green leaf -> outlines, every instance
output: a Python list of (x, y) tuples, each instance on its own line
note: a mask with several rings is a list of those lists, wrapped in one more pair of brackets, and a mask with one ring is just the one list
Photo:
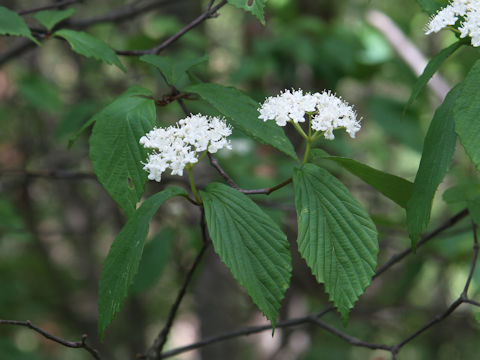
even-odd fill
[(286, 236), (274, 222), (250, 199), (245, 195), (226, 185), (218, 183), (212, 183), (200, 194), (203, 200), (207, 225), (215, 250), (237, 280), (245, 289), (253, 301), (271, 322), (274, 328), (281, 303), (289, 284), (291, 273), (291, 256)]
[(34, 18), (47, 28), (50, 32), (54, 27), (55, 25), (68, 18), (72, 16), (75, 12), (74, 7), (69, 9), (61, 10), (47, 10), (41, 11), (35, 14)]
[(333, 161), (340, 165), (344, 168), (364, 181), (376, 189), (381, 193), (402, 207), (406, 208), (407, 203), (410, 198), (413, 185), (413, 183), (402, 178), (391, 174), (380, 171), (364, 164), (348, 158), (325, 155), (323, 151), (319, 152), (320, 149), (314, 149), (311, 152), (312, 161), (316, 158), (321, 158)]
[(32, 35), (27, 25), (23, 19), (15, 12), (5, 7), (0, 6), (0, 35), (4, 35), (23, 36), (28, 38), (34, 42), (38, 45), (40, 44)]
[(415, 247), (416, 243), (427, 226), (430, 218), (432, 203), (437, 187), (442, 181), (448, 169), (455, 149), (456, 141), (456, 136), (454, 129), (453, 108), (458, 95), (460, 88), (457, 86), (449, 92), (445, 100), (436, 111), (434, 115), (426, 135), (421, 159), (412, 190), (412, 195), (407, 204), (407, 225), (409, 234), (412, 241), (412, 246)]
[(443, 63), (443, 62), (459, 48), (466, 43), (464, 40), (460, 40), (439, 52), (436, 56), (429, 61), (423, 72), (417, 80), (413, 87), (413, 89), (409, 99), (405, 107), (406, 108), (411, 105), (420, 93), (421, 91), (428, 82)]
[(448, 4), (448, 0), (417, 0), (418, 5), (422, 8), (422, 10), (431, 15), (435, 14), (440, 9)]
[(75, 31), (67, 29), (62, 29), (54, 33), (54, 36), (63, 37), (71, 46), (73, 51), (77, 52), (79, 54), (89, 58), (93, 58), (116, 66), (123, 71), (125, 71), (125, 69), (112, 48), (110, 47), (104, 42), (84, 32)]
[(247, 135), (263, 144), (268, 144), (276, 148), (294, 159), (298, 159), (292, 145), (281, 128), (272, 121), (265, 122), (258, 118), (259, 114), (257, 110), (259, 104), (248, 96), (235, 88), (209, 83), (203, 83), (190, 86), (183, 90), (197, 93), (203, 99), (208, 102), (227, 118), (234, 127)]
[(478, 323), (480, 324), (480, 312), (476, 312), (475, 314), (475, 318)]
[(151, 91), (138, 87), (133, 87), (95, 115), (87, 124), (95, 122), (90, 140), (90, 156), (94, 170), (99, 180), (112, 197), (129, 216), (134, 212), (137, 203), (144, 191), (144, 185), (147, 180), (147, 174), (142, 168), (142, 163), (147, 157), (147, 150), (139, 144), (139, 139), (154, 127), (156, 119), (155, 106), (154, 101), (142, 96), (151, 96)]
[(57, 125), (55, 132), (55, 138), (59, 139), (63, 139), (65, 138), (70, 139), (80, 131), (78, 130), (84, 127), (84, 126), (92, 116), (98, 109), (98, 104), (90, 101), (80, 101), (70, 106), (68, 112), (62, 117), (60, 121)]
[(470, 183), (465, 183), (467, 184), (456, 185), (449, 188), (443, 193), (443, 199), (446, 203), (450, 204), (468, 201), (475, 199), (480, 193), (480, 184)]
[(30, 105), (38, 109), (51, 112), (57, 112), (62, 104), (59, 94), (59, 91), (55, 84), (48, 81), (40, 75), (34, 74), (26, 76), (19, 81), (19, 92)]
[(137, 295), (145, 291), (153, 286), (162, 273), (169, 260), (170, 260), (171, 246), (173, 239), (173, 232), (170, 228), (166, 230), (163, 230), (158, 233), (146, 244), (143, 256), (139, 265), (138, 273), (130, 290), (130, 294)]
[(465, 79), (462, 83), (462, 88), (456, 101), (454, 109), (455, 129), (459, 137), (460, 141), (466, 152), (479, 171), (480, 169), (480, 90), (480, 60), (478, 60), (467, 75)]
[(370, 283), (376, 267), (378, 250), (377, 231), (373, 222), (360, 203), (354, 199), (346, 187), (326, 170), (312, 164), (307, 163), (301, 168), (294, 170), (293, 180), (298, 223), (298, 245), (299, 251), (319, 283), (325, 283), (325, 290), (342, 316), (343, 321), (346, 322), (351, 308)]
[(479, 226), (480, 226), (480, 196), (477, 196), (475, 199), (471, 200), (467, 203), (470, 216), (471, 217), (473, 222)]
[(239, 8), (249, 12), (251, 13), (258, 18), (262, 25), (265, 25), (264, 13), (264, 9), (267, 0), (228, 0), (228, 4), (229, 3)]
[(128, 221), (123, 228), (114, 241), (103, 265), (99, 286), (98, 304), (99, 318), (99, 334), (102, 339), (105, 330), (112, 320), (117, 312), (119, 312), (137, 272), (142, 255), (145, 240), (148, 233), (149, 225), (149, 221), (163, 203), (174, 196), (188, 196), (184, 189), (172, 187), (154, 195), (145, 201)]
[(177, 84), (190, 68), (194, 66), (204, 62), (208, 60), (208, 55), (203, 56), (189, 59), (176, 59), (165, 56), (151, 55), (144, 55), (139, 59), (150, 64), (158, 68), (163, 74), (166, 77), (168, 84), (177, 87)]

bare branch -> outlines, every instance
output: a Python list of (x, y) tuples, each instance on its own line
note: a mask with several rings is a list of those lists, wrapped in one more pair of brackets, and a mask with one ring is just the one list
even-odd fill
[(62, 0), (64, 1), (59, 1), (52, 4), (38, 7), (24, 10), (20, 10), (16, 13), (20, 15), (25, 15), (38, 12), (40, 11), (53, 9), (57, 9), (77, 3), (83, 2), (83, 0)]
[(146, 50), (134, 50), (116, 51), (117, 55), (132, 56), (136, 56), (148, 54), (157, 54), (179, 39), (189, 31), (200, 24), (205, 20), (216, 16), (216, 12), (227, 3), (227, 0), (222, 0), (219, 4), (212, 8), (210, 5), (207, 8), (203, 13), (191, 22), (178, 32), (163, 42), (159, 45), (153, 48)]
[(64, 179), (96, 179), (96, 175), (93, 173), (73, 171), (63, 170), (40, 170), (32, 171), (24, 169), (4, 169), (0, 171), (0, 176), (15, 175), (21, 175), (32, 178), (41, 178)]
[(167, 322), (156, 338), (153, 344), (146, 354), (138, 358), (145, 359), (153, 360), (162, 359), (161, 352), (166, 342), (175, 317), (186, 292), (188, 286), (208, 246), (208, 236), (204, 216), (204, 212), (202, 207), (201, 220), (201, 224), (203, 245), (188, 273), (175, 301), (170, 310)]
[(33, 324), (29, 321), (5, 320), (0, 319), (0, 324), (20, 326), (27, 327), (33, 330), (48, 339), (69, 348), (82, 348), (89, 352), (94, 359), (100, 360), (101, 358), (99, 352), (95, 349), (90, 346), (86, 343), (87, 335), (82, 335), (81, 341), (76, 342), (65, 340), (54, 335), (53, 335), (46, 331)]

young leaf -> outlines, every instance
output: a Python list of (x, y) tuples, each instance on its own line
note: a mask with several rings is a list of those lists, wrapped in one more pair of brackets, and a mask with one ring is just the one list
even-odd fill
[(420, 93), (421, 91), (435, 73), (447, 58), (455, 52), (459, 48), (464, 44), (466, 44), (466, 40), (460, 40), (439, 52), (435, 57), (431, 59), (425, 68), (423, 72), (417, 80), (413, 87), (413, 89), (405, 108), (409, 107), (414, 101)]
[(289, 284), (291, 273), (291, 257), (286, 236), (274, 222), (247, 196), (226, 185), (218, 183), (212, 183), (200, 194), (203, 200), (207, 225), (215, 250), (237, 280), (245, 289), (253, 301), (271, 322), (274, 328), (281, 303)]
[(264, 9), (267, 0), (228, 0), (228, 4), (229, 3), (239, 8), (249, 12), (256, 16), (262, 24), (263, 25), (265, 25), (264, 13)]
[(413, 183), (402, 178), (388, 173), (383, 172), (349, 158), (330, 156), (323, 152), (319, 152), (320, 149), (313, 149), (311, 152), (311, 157), (313, 161), (316, 158), (321, 158), (333, 161), (340, 165), (344, 168), (364, 181), (376, 189), (381, 193), (402, 207), (406, 208), (407, 203), (410, 198), (412, 189)]
[(54, 27), (55, 25), (68, 18), (72, 16), (75, 12), (74, 7), (69, 9), (61, 10), (46, 10), (38, 12), (34, 15), (34, 18), (47, 28), (50, 32)]
[(139, 59), (150, 64), (158, 68), (163, 74), (166, 78), (169, 84), (177, 88), (177, 84), (186, 72), (192, 67), (208, 60), (208, 55), (203, 55), (205, 56), (189, 59), (175, 59), (168, 57), (164, 56), (152, 55), (144, 55)]
[(170, 260), (171, 246), (174, 232), (170, 229), (159, 231), (145, 246), (145, 250), (138, 268), (138, 273), (135, 278), (132, 287), (129, 289), (131, 294), (136, 295), (148, 290), (156, 281), (159, 278), (168, 262)]
[(125, 71), (125, 69), (112, 48), (110, 47), (104, 42), (86, 33), (67, 29), (62, 29), (54, 33), (54, 36), (63, 37), (71, 46), (73, 51), (77, 52), (79, 54), (89, 58), (93, 58), (116, 66), (123, 71)]
[(23, 19), (15, 12), (5, 7), (0, 6), (0, 35), (6, 35), (23, 36), (28, 38), (34, 42), (38, 45), (40, 44), (32, 35), (27, 25)]
[(301, 168), (294, 170), (293, 180), (298, 223), (298, 245), (299, 251), (319, 283), (325, 283), (325, 289), (330, 299), (338, 309), (345, 323), (348, 318), (349, 311), (370, 283), (376, 267), (378, 250), (377, 231), (373, 222), (360, 203), (354, 199), (346, 187), (326, 170), (312, 164), (307, 163)]
[(172, 187), (154, 195), (145, 201), (128, 221), (114, 241), (103, 265), (99, 286), (98, 304), (99, 318), (99, 334), (102, 339), (105, 330), (121, 307), (137, 272), (142, 255), (145, 240), (148, 233), (150, 219), (164, 202), (175, 196), (183, 196), (188, 194), (184, 189)]
[(258, 118), (259, 114), (257, 110), (259, 104), (242, 92), (232, 87), (226, 87), (221, 85), (209, 83), (203, 83), (192, 85), (183, 90), (196, 93), (203, 99), (208, 102), (227, 118), (234, 127), (247, 135), (263, 144), (268, 144), (276, 148), (294, 159), (298, 159), (292, 145), (281, 128), (276, 125), (273, 121), (264, 122)]
[(454, 109), (455, 129), (459, 137), (460, 141), (466, 152), (479, 171), (480, 169), (480, 93), (479, 89), (480, 85), (480, 60), (478, 60), (467, 75), (465, 79), (462, 83), (462, 88), (457, 98)]
[(419, 167), (414, 183), (411, 197), (407, 204), (407, 223), (408, 231), (414, 248), (416, 243), (427, 226), (429, 221), (432, 203), (437, 187), (442, 181), (448, 169), (455, 149), (456, 141), (456, 135), (454, 130), (453, 109), (456, 100), (460, 90), (459, 86), (457, 86), (449, 92), (445, 100), (436, 111), (434, 115), (426, 135), (424, 143), (424, 147)]
[(139, 139), (154, 127), (156, 119), (154, 100), (142, 97), (151, 95), (150, 91), (139, 87), (135, 87), (130, 89), (93, 117), (88, 123), (95, 122), (90, 140), (90, 156), (94, 170), (99, 180), (112, 197), (129, 216), (135, 211), (136, 205), (144, 190), (144, 185), (147, 180), (147, 174), (142, 168), (141, 162), (147, 159), (147, 150), (139, 144)]

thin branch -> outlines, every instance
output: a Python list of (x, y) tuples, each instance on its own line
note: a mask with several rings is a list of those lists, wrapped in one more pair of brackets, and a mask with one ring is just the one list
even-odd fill
[(214, 7), (211, 7), (211, 2), (204, 12), (178, 32), (163, 42), (159, 45), (150, 49), (144, 50), (132, 50), (116, 51), (117, 55), (132, 56), (136, 56), (148, 54), (157, 54), (173, 43), (179, 39), (189, 31), (200, 24), (205, 20), (216, 16), (216, 12), (227, 3), (227, 0), (222, 0), (219, 4)]
[[(417, 249), (419, 248), (445, 230), (451, 227), (464, 218), (468, 215), (468, 209), (464, 209), (441, 225), (430, 233), (422, 237), (422, 238), (416, 245)], [(380, 275), (388, 269), (400, 261), (408, 255), (413, 252), (412, 248), (410, 247), (403, 251), (391, 257), (388, 261), (378, 268), (373, 278), (374, 279)]]
[(83, 2), (83, 0), (62, 0), (64, 1), (59, 1), (52, 4), (38, 7), (24, 10), (20, 10), (16, 13), (20, 15), (25, 15), (38, 12), (40, 11), (53, 9), (57, 9), (77, 3)]
[(203, 208), (202, 207), (201, 222), (203, 245), (194, 262), (189, 271), (173, 305), (171, 307), (167, 321), (165, 325), (156, 338), (153, 344), (148, 351), (146, 355), (141, 356), (138, 358), (151, 360), (162, 359), (161, 352), (166, 342), (174, 320), (185, 294), (188, 286), (191, 281), (196, 270), (208, 246), (208, 238), (204, 216)]
[(33, 171), (22, 169), (4, 169), (0, 171), (0, 176), (15, 175), (21, 175), (32, 178), (41, 178), (64, 179), (97, 179), (94, 173), (83, 172), (62, 170), (39, 170)]
[(470, 269), (464, 289), (461, 295), (463, 299), (467, 299), (468, 292), (474, 273), (478, 256), (479, 249), (479, 245), (477, 235), (477, 226), (472, 220), (472, 227), (474, 243), (473, 249), (474, 253), (471, 266)]
[(211, 164), (230, 186), (242, 193), (249, 195), (258, 194), (263, 194), (268, 195), (277, 190), (293, 182), (292, 177), (275, 186), (261, 189), (255, 189), (249, 190), (240, 188), (234, 181), (226, 172), (220, 165), (218, 161), (212, 154), (208, 153), (208, 156)]
[[(183, 0), (156, 0), (143, 4), (145, 5), (130, 4), (96, 17), (84, 19), (68, 19), (61, 27), (79, 30), (98, 24), (110, 22), (119, 23), (125, 21), (129, 21), (139, 16), (156, 8), (172, 3), (177, 3)], [(27, 50), (36, 48), (36, 45), (31, 40), (25, 39), (18, 39), (20, 40), (4, 53), (0, 54), (0, 66), (12, 59), (22, 54)]]
[[(387, 345), (367, 343), (343, 333), (337, 329), (330, 327), (328, 324), (318, 321), (322, 316), (334, 310), (334, 306), (330, 305), (320, 312), (303, 317), (286, 320), (277, 323), (276, 328), (284, 328), (313, 322), (349, 342), (353, 345), (366, 347), (375, 345), (375, 349), (382, 349), (391, 352), (393, 360), (397, 359), (397, 354), (402, 344), (412, 340), (408, 338), (396, 345)], [(259, 326), (247, 327), (223, 334), (204, 339), (194, 343), (167, 351), (160, 354), (160, 358), (167, 358), (189, 351), (237, 337), (250, 335), (272, 329), (272, 325), (261, 325)], [(468, 210), (464, 209), (441, 225), (433, 231), (422, 238), (417, 244), (417, 248), (421, 246), (441, 233), (454, 225), (468, 214)], [(411, 247), (391, 257), (377, 272), (372, 281), (387, 270), (412, 252)], [(457, 307), (457, 299), (446, 312), (432, 321), (432, 325), (427, 324), (421, 329), (417, 331), (415, 337), (447, 316), (451, 313), (450, 308), (455, 306), (452, 311)], [(469, 299), (466, 300), (460, 299), (460, 303), (467, 302), (477, 306), (477, 302)], [(474, 260), (478, 256), (474, 252)]]
[(86, 343), (87, 338), (86, 334), (82, 335), (81, 341), (77, 341), (77, 342), (65, 340), (54, 335), (53, 335), (46, 331), (33, 324), (29, 321), (5, 320), (0, 319), (0, 324), (13, 325), (27, 327), (33, 330), (48, 339), (69, 348), (82, 348), (89, 352), (94, 359), (100, 360), (101, 358), (99, 352)]
[(311, 322), (331, 333), (346, 341), (354, 346), (367, 348), (375, 350), (379, 349), (382, 350), (386, 350), (392, 352), (393, 347), (388, 345), (365, 342), (355, 337), (351, 336), (324, 322), (318, 319), (311, 319)]

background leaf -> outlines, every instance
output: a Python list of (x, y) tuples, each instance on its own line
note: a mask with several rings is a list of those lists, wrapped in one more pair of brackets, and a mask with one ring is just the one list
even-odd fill
[(434, 57), (429, 61), (423, 72), (414, 84), (412, 92), (406, 106), (407, 107), (411, 105), (420, 93), (424, 87), (447, 58), (455, 52), (459, 48), (464, 44), (466, 44), (466, 41), (460, 40), (442, 50)]
[(454, 130), (453, 107), (459, 93), (460, 88), (457, 86), (449, 92), (445, 100), (436, 111), (434, 115), (425, 138), (424, 147), (419, 167), (415, 179), (412, 191), (412, 195), (407, 205), (407, 225), (409, 234), (412, 241), (412, 246), (414, 246), (427, 226), (429, 221), (432, 203), (437, 187), (442, 181), (448, 169), (455, 149), (456, 141), (456, 135)]
[(335, 162), (373, 187), (381, 193), (402, 207), (406, 208), (407, 203), (410, 198), (412, 189), (413, 183), (402, 178), (391, 174), (380, 171), (369, 166), (351, 159), (342, 157), (330, 156), (320, 149), (313, 149), (311, 152), (311, 159), (314, 160), (318, 158), (329, 160)]
[(62, 29), (54, 33), (54, 35), (64, 38), (72, 46), (72, 50), (86, 57), (97, 59), (116, 66), (123, 71), (125, 71), (125, 69), (112, 48), (102, 41), (84, 32), (75, 31), (67, 29)]
[(154, 66), (158, 68), (163, 74), (166, 78), (169, 84), (177, 88), (177, 84), (190, 68), (194, 66), (204, 62), (208, 60), (208, 54), (201, 57), (191, 58), (179, 58), (181, 59), (166, 57), (168, 56), (148, 55), (144, 55), (139, 59)]
[(145, 245), (145, 249), (141, 261), (139, 265), (138, 272), (130, 289), (130, 294), (137, 295), (147, 290), (153, 286), (162, 273), (169, 260), (170, 260), (171, 246), (173, 239), (174, 232), (170, 229), (164, 229), (158, 233)]
[(63, 10), (46, 10), (38, 12), (34, 15), (34, 18), (47, 28), (50, 32), (54, 27), (55, 25), (64, 20), (72, 16), (75, 12), (75, 8), (70, 8)]
[(317, 166), (307, 163), (301, 168), (294, 170), (293, 182), (295, 193), (295, 203), (298, 221), (298, 245), (299, 251), (319, 283), (325, 283), (325, 290), (342, 316), (343, 321), (346, 322), (350, 310), (369, 284), (374, 273), (377, 262), (378, 245), (376, 228), (369, 216), (358, 201), (353, 198), (347, 188), (337, 179), (327, 171)]
[[(260, 22), (264, 25), (265, 25), (264, 13), (264, 8), (266, 4), (266, 0), (228, 0), (228, 4), (229, 3), (235, 6), (251, 13), (258, 18)], [(251, 3), (251, 5), (248, 4)]]
[(440, 9), (448, 4), (448, 0), (417, 0), (417, 2), (422, 9), (424, 11), (430, 15), (434, 14), (435, 13)]
[(459, 137), (460, 141), (466, 152), (479, 171), (480, 169), (480, 90), (480, 60), (478, 60), (467, 75), (465, 79), (462, 83), (462, 87), (456, 101), (454, 109), (455, 129)]
[(215, 250), (237, 280), (245, 289), (253, 301), (271, 322), (274, 328), (283, 297), (288, 288), (291, 274), (291, 257), (286, 236), (274, 222), (250, 199), (245, 195), (226, 185), (218, 183), (212, 183), (200, 194), (203, 200), (207, 225)]
[(0, 6), (0, 35), (6, 35), (23, 36), (28, 38), (34, 42), (38, 45), (40, 44), (32, 35), (27, 25), (21, 16), (20, 16), (15, 12), (5, 7)]
[(104, 263), (99, 284), (98, 306), (99, 314), (99, 334), (102, 339), (106, 328), (120, 309), (137, 272), (142, 255), (145, 239), (148, 233), (150, 219), (164, 202), (175, 196), (186, 196), (188, 195), (184, 189), (172, 187), (154, 195), (145, 201), (128, 221), (114, 241)]
[(134, 212), (137, 203), (144, 191), (144, 185), (147, 180), (147, 174), (143, 169), (141, 162), (147, 159), (147, 150), (139, 144), (139, 139), (154, 127), (156, 119), (155, 105), (153, 100), (141, 96), (151, 96), (150, 91), (139, 87), (135, 87), (130, 89), (93, 117), (86, 125), (95, 122), (90, 140), (90, 156), (94, 170), (99, 180), (112, 197), (129, 216)]
[(203, 83), (201, 84), (192, 85), (183, 90), (197, 93), (203, 99), (208, 102), (221, 113), (228, 118), (229, 122), (237, 129), (263, 144), (269, 144), (294, 159), (298, 159), (292, 145), (281, 128), (272, 121), (265, 122), (258, 118), (259, 114), (257, 110), (259, 104), (248, 96), (235, 88), (209, 83)]

